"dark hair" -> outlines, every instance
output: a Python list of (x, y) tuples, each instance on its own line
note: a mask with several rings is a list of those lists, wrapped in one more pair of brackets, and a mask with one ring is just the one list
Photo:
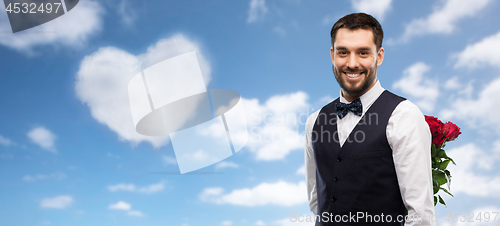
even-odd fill
[(333, 26), (331, 30), (331, 38), (332, 46), (334, 45), (336, 33), (341, 28), (346, 28), (350, 30), (365, 29), (371, 29), (374, 37), (374, 42), (376, 46), (377, 50), (379, 50), (381, 46), (382, 48), (383, 32), (382, 27), (376, 19), (370, 15), (363, 13), (354, 13), (345, 16), (338, 20)]

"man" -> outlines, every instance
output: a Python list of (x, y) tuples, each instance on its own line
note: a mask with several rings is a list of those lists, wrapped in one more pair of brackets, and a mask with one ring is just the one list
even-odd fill
[[(431, 139), (429, 128), (419, 108), (409, 101), (385, 90), (377, 79), (377, 67), (383, 63), (385, 51), (382, 45), (383, 33), (381, 25), (372, 16), (362, 13), (355, 13), (343, 17), (335, 23), (331, 31), (332, 46), (330, 52), (335, 77), (341, 88), (340, 97), (313, 114), (307, 120), (305, 132), (305, 157), (306, 179), (310, 209), (316, 216), (316, 225), (350, 225), (354, 224), (373, 225), (434, 225), (432, 218), (434, 212), (430, 153)], [(406, 209), (408, 214), (405, 221)]]

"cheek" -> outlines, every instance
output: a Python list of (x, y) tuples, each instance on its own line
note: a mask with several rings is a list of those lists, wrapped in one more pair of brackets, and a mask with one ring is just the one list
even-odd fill
[(377, 59), (375, 58), (367, 58), (369, 59), (365, 59), (362, 63), (362, 64), (365, 69), (369, 69), (375, 67), (376, 67), (377, 63)]
[(333, 65), (337, 70), (337, 68), (341, 68), (345, 63), (344, 60), (342, 60), (337, 58), (333, 61)]

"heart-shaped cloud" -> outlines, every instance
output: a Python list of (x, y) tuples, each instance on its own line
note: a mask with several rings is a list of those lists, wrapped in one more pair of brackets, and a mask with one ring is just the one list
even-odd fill
[(85, 57), (82, 61), (76, 79), (75, 89), (78, 99), (88, 106), (93, 117), (102, 124), (107, 125), (110, 129), (118, 134), (120, 140), (129, 141), (134, 145), (144, 141), (151, 143), (156, 149), (168, 143), (169, 136), (156, 137), (140, 135), (136, 132), (132, 118), (128, 96), (128, 84), (131, 78), (136, 75), (139, 71), (163, 60), (188, 52), (196, 51), (205, 84), (208, 85), (211, 79), (211, 71), (209, 63), (203, 55), (198, 44), (190, 40), (181, 34), (176, 34), (169, 38), (159, 40), (157, 43), (149, 47), (146, 53), (135, 55), (121, 49), (114, 47), (104, 47), (93, 53)]

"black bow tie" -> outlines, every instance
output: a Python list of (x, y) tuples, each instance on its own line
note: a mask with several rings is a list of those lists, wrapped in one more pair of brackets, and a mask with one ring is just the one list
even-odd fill
[(362, 114), (362, 110), (363, 110), (361, 101), (359, 98), (348, 104), (337, 102), (336, 105), (337, 116), (341, 119), (347, 115), (348, 111), (350, 111), (359, 116), (363, 115)]

